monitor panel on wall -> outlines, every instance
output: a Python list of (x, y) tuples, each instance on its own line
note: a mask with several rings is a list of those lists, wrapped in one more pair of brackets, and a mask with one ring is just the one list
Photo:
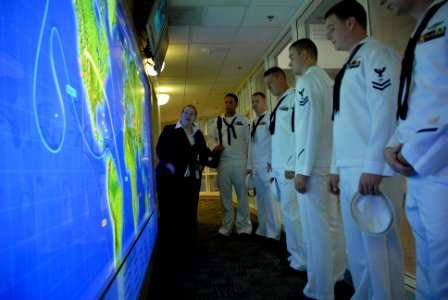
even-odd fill
[(139, 292), (151, 255), (157, 230), (153, 168), (153, 154), (151, 148), (150, 90), (141, 65), (141, 59), (121, 1), (54, 0), (38, 1), (16, 0), (0, 3), (0, 291), (0, 299), (82, 299), (135, 297)]
[(168, 37), (168, 23), (167, 8), (167, 4), (166, 0), (155, 0), (148, 19), (146, 26), (147, 33), (148, 37), (148, 41), (151, 49), (152, 57), (155, 63), (155, 68), (157, 72), (160, 72), (165, 58), (168, 47), (169, 40)]

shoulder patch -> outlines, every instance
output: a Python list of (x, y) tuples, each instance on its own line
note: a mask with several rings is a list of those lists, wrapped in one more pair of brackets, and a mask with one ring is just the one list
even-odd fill
[(361, 60), (357, 59), (353, 59), (355, 60), (352, 60), (348, 66), (349, 69), (356, 68), (360, 66), (361, 64)]
[(426, 29), (430, 30), (420, 36), (418, 43), (419, 44), (445, 36), (446, 32), (446, 26), (441, 26), (443, 23), (443, 21), (436, 23), (428, 28)]

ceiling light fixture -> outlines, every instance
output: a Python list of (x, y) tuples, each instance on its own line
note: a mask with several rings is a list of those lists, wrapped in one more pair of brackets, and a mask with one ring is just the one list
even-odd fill
[(169, 94), (159, 94), (158, 101), (158, 105), (161, 106), (167, 104), (169, 100), (170, 96)]

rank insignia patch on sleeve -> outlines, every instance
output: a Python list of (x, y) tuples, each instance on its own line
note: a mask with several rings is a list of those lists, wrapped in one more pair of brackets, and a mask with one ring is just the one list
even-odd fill
[(301, 100), (299, 100), (299, 104), (300, 106), (304, 106), (308, 101), (309, 99), (307, 95), (304, 99), (304, 89), (305, 91), (304, 87), (302, 90), (298, 92), (300, 94), (301, 98)]
[(384, 90), (391, 85), (391, 80), (389, 79), (385, 80), (383, 76), (384, 71), (385, 73), (386, 67), (384, 67), (380, 69), (374, 69), (375, 73), (377, 73), (378, 77), (378, 81), (372, 81), (372, 87), (375, 89), (382, 91)]

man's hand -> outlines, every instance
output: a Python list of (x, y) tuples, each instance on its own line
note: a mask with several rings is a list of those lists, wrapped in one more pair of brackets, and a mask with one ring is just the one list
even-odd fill
[(328, 176), (327, 183), (327, 187), (329, 192), (334, 195), (338, 195), (340, 194), (339, 183), (339, 175), (333, 174), (329, 174)]
[(379, 186), (381, 182), (383, 177), (382, 175), (367, 173), (362, 173), (359, 183), (358, 190), (361, 194), (365, 195), (370, 194), (375, 195), (379, 195), (380, 191)]
[(295, 188), (297, 191), (298, 192), (303, 194), (306, 193), (307, 189), (307, 182), (308, 176), (307, 176), (300, 174), (296, 174), (295, 177)]
[(393, 147), (389, 147), (385, 148), (384, 153), (384, 157), (386, 161), (394, 171), (404, 176), (408, 177), (413, 175), (416, 173), (412, 166), (411, 166), (403, 156), (401, 152), (403, 145), (404, 144), (400, 144), (400, 145)]
[(295, 172), (290, 170), (285, 170), (285, 171), (284, 175), (286, 179), (293, 179), (295, 175)]
[(222, 153), (225, 147), (223, 145), (219, 144), (216, 146), (215, 146), (213, 150), (212, 151), (212, 152), (221, 153)]

